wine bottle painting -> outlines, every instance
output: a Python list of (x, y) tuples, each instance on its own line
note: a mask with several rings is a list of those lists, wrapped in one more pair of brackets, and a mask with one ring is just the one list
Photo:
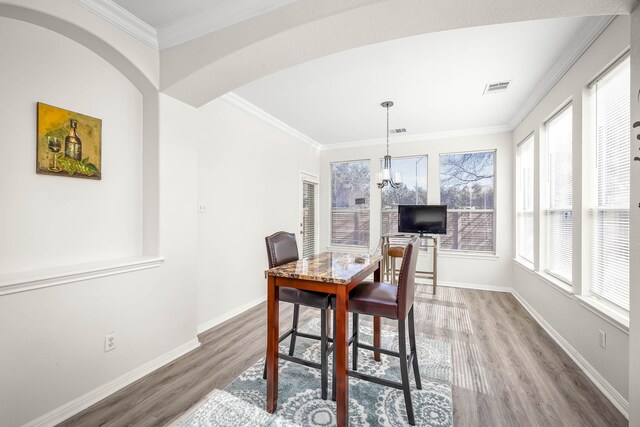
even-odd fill
[(42, 103), (37, 103), (38, 118), (37, 129), (37, 161), (36, 170), (37, 174), (55, 175), (84, 178), (101, 180), (101, 136), (102, 120)]

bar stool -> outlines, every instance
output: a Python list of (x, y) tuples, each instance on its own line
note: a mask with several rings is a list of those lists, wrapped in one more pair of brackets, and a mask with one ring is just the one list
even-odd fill
[[(402, 261), (397, 285), (381, 282), (362, 282), (349, 293), (348, 309), (353, 315), (353, 336), (348, 343), (352, 346), (352, 370), (348, 371), (348, 376), (403, 390), (409, 425), (415, 425), (412, 401), (410, 391), (409, 374), (412, 367), (417, 389), (422, 389), (418, 363), (417, 348), (415, 338), (414, 309), (415, 283), (415, 275), (419, 249), (419, 237), (413, 237), (404, 250), (405, 255)], [(398, 352), (369, 345), (359, 341), (358, 323), (360, 314), (387, 318), (398, 321)], [(399, 358), (401, 374), (401, 382), (392, 381), (358, 372), (358, 348), (380, 353)], [(333, 394), (335, 398), (335, 354), (334, 352)], [(409, 353), (407, 354), (406, 342), (407, 331), (409, 339)]]
[[(311, 367), (321, 369), (321, 393), (322, 399), (327, 400), (328, 368), (328, 353), (332, 351), (328, 343), (330, 339), (327, 332), (330, 302), (330, 295), (324, 293), (281, 287), (278, 292), (280, 301), (294, 304), (292, 328), (279, 337), (279, 343), (291, 336), (288, 354), (279, 353), (279, 357), (285, 360)], [(279, 231), (265, 238), (270, 269), (292, 261), (297, 261), (299, 257), (295, 234)], [(321, 309), (321, 327), (320, 336), (305, 333), (298, 331), (299, 313), (300, 305)], [(297, 336), (321, 341), (321, 360), (320, 364), (294, 356), (296, 340)], [(266, 359), (262, 378), (266, 379)]]
[(389, 246), (387, 253), (390, 258), (391, 262), (391, 284), (397, 284), (396, 271), (396, 260), (404, 258), (405, 248), (400, 246)]

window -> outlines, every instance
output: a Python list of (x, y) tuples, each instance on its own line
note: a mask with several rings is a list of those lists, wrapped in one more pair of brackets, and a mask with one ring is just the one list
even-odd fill
[(534, 262), (534, 137), (532, 135), (518, 146), (517, 153), (516, 225), (517, 249), (517, 257), (532, 263)]
[(398, 221), (398, 211), (397, 206), (401, 204), (420, 205), (427, 204), (427, 156), (417, 156), (415, 157), (392, 158), (392, 171), (401, 171), (403, 180), (402, 184), (398, 188), (394, 188), (387, 186), (382, 189), (381, 196), (381, 234), (397, 233)]
[(630, 141), (629, 131), (630, 115), (630, 60), (626, 59), (596, 82), (594, 87), (596, 112), (595, 143), (597, 182), (594, 186), (596, 194), (592, 219), (592, 237), (591, 252), (592, 256), (591, 289), (592, 294), (627, 310), (629, 309), (629, 217), (630, 167), (629, 163)]
[(369, 160), (331, 163), (331, 183), (332, 187), (331, 202), (331, 244), (369, 247), (370, 223), (369, 206), (370, 196), (370, 164)]
[(572, 119), (572, 106), (570, 105), (561, 111), (546, 123), (546, 169), (547, 195), (544, 210), (544, 224), (545, 244), (544, 271), (549, 274), (570, 284), (572, 277)]
[(314, 178), (302, 176), (302, 208), (301, 216), (303, 257), (308, 257), (318, 252), (317, 251), (317, 209), (316, 209), (318, 194), (317, 190), (318, 184)]
[(441, 248), (452, 250), (494, 252), (494, 232), (495, 228), (494, 199), (495, 151), (454, 154), (444, 154), (440, 156), (441, 203), (448, 205), (447, 234), (442, 237)]

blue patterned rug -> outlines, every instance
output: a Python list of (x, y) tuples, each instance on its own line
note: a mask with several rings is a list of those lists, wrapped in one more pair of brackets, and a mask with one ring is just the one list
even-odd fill
[[(260, 359), (222, 391), (215, 391), (201, 404), (173, 424), (180, 427), (193, 426), (332, 426), (336, 424), (335, 413), (335, 401), (320, 399), (320, 371), (297, 364), (280, 360), (278, 410), (273, 416), (264, 411), (266, 399), (266, 381), (262, 379), (264, 359)], [(423, 390), (416, 390), (411, 371), (411, 392), (417, 426), (427, 426), (448, 427), (453, 425), (451, 382), (451, 351), (448, 343), (416, 336), (419, 365)], [(349, 377), (349, 421), (352, 426), (408, 426), (404, 399), (402, 391)], [(360, 349), (358, 371), (400, 382), (399, 358), (382, 355), (381, 362), (374, 362), (372, 352)], [(320, 342), (298, 337), (296, 348), (296, 355), (312, 360), (320, 361)], [(381, 334), (383, 347), (398, 351), (396, 331), (383, 329)], [(370, 327), (360, 324), (361, 340), (371, 343), (372, 331)], [(313, 319), (301, 329), (308, 332), (319, 333), (319, 319)], [(281, 345), (281, 351), (286, 352), (289, 346), (286, 339)], [(328, 389), (331, 395), (331, 374)]]

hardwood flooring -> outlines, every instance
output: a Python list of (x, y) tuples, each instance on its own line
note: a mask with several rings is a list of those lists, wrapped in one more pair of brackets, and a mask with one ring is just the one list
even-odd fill
[[(510, 294), (494, 292), (438, 287), (438, 296), (432, 297), (428, 286), (418, 286), (416, 297), (416, 333), (429, 338), (450, 342), (452, 350), (454, 420), (456, 426), (625, 426), (629, 423)], [(178, 417), (216, 388), (223, 388), (264, 354), (266, 347), (266, 304), (263, 303), (200, 335), (201, 347), (134, 383), (61, 424), (65, 426), (148, 426), (165, 425)], [(292, 310), (289, 304), (281, 304), (281, 331), (289, 326)], [(301, 322), (319, 314), (312, 310), (301, 310)]]

